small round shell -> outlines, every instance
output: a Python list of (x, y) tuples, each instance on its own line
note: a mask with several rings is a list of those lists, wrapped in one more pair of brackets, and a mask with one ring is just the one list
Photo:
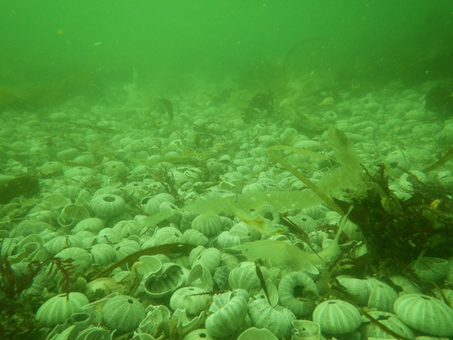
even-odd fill
[(296, 318), (290, 310), (284, 307), (278, 306), (273, 309), (266, 299), (258, 299), (250, 303), (248, 307), (248, 312), (253, 325), (254, 326), (260, 328), (266, 328), (279, 338), (284, 338), (290, 335), (292, 328), (292, 323)]
[(70, 199), (75, 199), (80, 189), (76, 186), (70, 185), (62, 185), (64, 186), (60, 186), (56, 191), (55, 189), (55, 193), (61, 194), (66, 197)]
[(67, 205), (71, 204), (71, 200), (63, 195), (59, 194), (51, 194), (44, 197), (40, 205), (44, 208), (44, 207), (49, 210), (55, 211), (60, 209)]
[(77, 336), (76, 340), (109, 340), (111, 339), (111, 335), (110, 331), (97, 327), (91, 327), (81, 331)]
[(222, 253), (222, 258), (221, 265), (222, 265), (226, 266), (229, 271), (230, 271), (236, 267), (239, 263), (239, 261), (235, 255), (228, 253)]
[(158, 272), (162, 267), (162, 261), (157, 257), (144, 255), (146, 256), (141, 256), (139, 259), (139, 264), (140, 264), (137, 270), (144, 278), (146, 278), (150, 275)]
[(102, 309), (105, 304), (111, 299), (119, 295), (116, 291), (104, 297), (86, 305), (82, 308), (83, 312), (91, 315), (91, 321), (92, 325), (98, 326), (101, 324), (102, 320)]
[(395, 285), (401, 287), (401, 288), (405, 294), (415, 293), (419, 293), (421, 294), (420, 288), (417, 286), (409, 279), (405, 276), (397, 274), (394, 274), (389, 276), (389, 278), (392, 282)]
[(128, 171), (128, 170), (125, 164), (121, 162), (117, 161), (107, 161), (107, 162), (103, 164), (103, 173), (109, 177), (114, 178), (120, 178), (126, 175)]
[(92, 281), (91, 281), (86, 285), (85, 292), (90, 299), (93, 298), (98, 298), (101, 296), (103, 297), (108, 295), (112, 293), (112, 292), (120, 287), (120, 285), (111, 278), (104, 277), (102, 278), (96, 279)]
[(142, 227), (138, 221), (132, 220), (122, 220), (117, 223), (113, 226), (113, 230), (117, 231), (124, 238), (126, 238), (132, 235), (138, 235)]
[(102, 229), (104, 226), (104, 221), (98, 218), (88, 218), (81, 221), (76, 224), (72, 231), (74, 234), (81, 231), (89, 231), (95, 234), (99, 233)]
[(168, 327), (168, 324), (171, 317), (171, 313), (167, 307), (162, 305), (156, 306), (150, 305), (146, 310), (146, 316), (140, 323), (138, 332), (143, 333), (147, 333), (154, 337), (158, 337), (162, 329)]
[(271, 332), (265, 328), (261, 328), (251, 327), (241, 333), (237, 340), (258, 340), (256, 339), (263, 340), (278, 340), (278, 338)]
[(288, 219), (295, 224), (300, 228), (306, 232), (308, 234), (316, 230), (317, 226), (317, 224), (315, 220), (311, 217), (307, 215), (301, 214), (296, 214), (298, 215), (288, 217)]
[(59, 224), (63, 226), (73, 226), (78, 222), (82, 220), (86, 219), (90, 217), (90, 213), (89, 212), (84, 206), (75, 204), (69, 204), (64, 207), (61, 211), (60, 217), (58, 219)]
[(393, 288), (386, 284), (377, 280), (373, 280), (377, 282), (371, 290), (368, 300), (368, 307), (373, 308), (380, 311), (393, 312), (393, 305), (397, 298), (398, 298), (398, 294)]
[(160, 207), (161, 203), (168, 202), (174, 204), (176, 200), (175, 199), (172, 195), (165, 193), (161, 193), (151, 197), (146, 197), (142, 200), (143, 208), (144, 211), (147, 215), (151, 216), (156, 214), (160, 211)]
[(278, 141), (274, 136), (270, 135), (260, 135), (259, 134), (258, 139), (259, 142), (267, 147), (273, 145), (278, 144)]
[(182, 233), (177, 228), (173, 227), (164, 227), (159, 229), (158, 229), (152, 237), (142, 245), (142, 248), (146, 248), (159, 245), (175, 243), (184, 243), (184, 237)]
[(92, 255), (93, 259), (93, 263), (102, 267), (104, 267), (116, 261), (117, 261), (117, 255), (115, 251), (111, 245), (102, 243), (100, 244), (96, 244), (91, 247), (90, 252)]
[[(124, 194), (129, 197), (131, 197), (136, 200), (140, 201), (144, 198), (150, 194), (151, 190), (149, 186), (145, 183), (139, 181), (135, 182), (130, 182), (124, 186)], [(138, 176), (130, 176), (129, 179), (134, 179), (139, 180)]]
[(298, 317), (310, 314), (315, 309), (315, 303), (313, 297), (318, 295), (318, 290), (314, 281), (307, 275), (301, 272), (292, 272), (281, 279), (278, 289), (280, 301), (282, 305), (290, 310)]
[(195, 316), (200, 314), (203, 310), (207, 310), (209, 306), (212, 301), (212, 297), (208, 294), (206, 290), (198, 287), (184, 287), (175, 291), (172, 295), (170, 299), (170, 308), (174, 311), (179, 308), (180, 309), (185, 309), (187, 315), (191, 315)]
[(206, 329), (196, 329), (185, 336), (183, 340), (214, 340), (214, 338), (210, 335), (207, 333)]
[(82, 247), (82, 241), (79, 237), (72, 235), (60, 235), (50, 240), (44, 244), (44, 248), (52, 255), (56, 254), (62, 250), (69, 247)]
[[(49, 339), (58, 340), (68, 340), (72, 338), (73, 334), (77, 333), (76, 325), (71, 325), (67, 327), (65, 322), (61, 327), (62, 328), (56, 327), (51, 331), (47, 334)], [(63, 330), (59, 333), (60, 329), (62, 329)]]
[(257, 291), (261, 289), (260, 281), (256, 273), (256, 263), (249, 261), (246, 261), (239, 263), (237, 267), (232, 270), (229, 274), (228, 280), (229, 286), (233, 289), (241, 288), (246, 290), (250, 292), (253, 291)]
[(214, 286), (213, 276), (212, 275), (208, 269), (202, 264), (198, 264), (194, 266), (193, 266), (188, 277), (187, 283), (192, 286), (196, 286), (197, 287), (202, 288), (208, 291), (212, 291)]
[(239, 296), (243, 298), (244, 300), (248, 301), (250, 297), (249, 293), (246, 291), (242, 289), (236, 289), (236, 290), (225, 292), (227, 293), (217, 294), (219, 295), (214, 295), (212, 304), (209, 308), (209, 313), (214, 313), (218, 311), (222, 308), (235, 296)]
[(205, 246), (209, 240), (207, 237), (200, 232), (194, 229), (186, 229), (183, 235), (185, 240), (186, 240), (186, 243), (192, 244), (198, 246)]
[(39, 168), (39, 170), (44, 176), (48, 176), (62, 173), (63, 169), (63, 164), (59, 162), (53, 161), (45, 163)]
[(122, 213), (125, 209), (125, 202), (120, 196), (112, 194), (101, 194), (93, 197), (91, 201), (91, 208), (97, 215), (105, 217), (111, 217)]
[(140, 246), (137, 242), (130, 240), (126, 240), (128, 239), (122, 241), (116, 245), (113, 248), (117, 255), (118, 260), (121, 260), (127, 256), (131, 254), (140, 250)]
[(319, 274), (320, 272), (316, 266), (308, 262), (305, 262), (302, 267), (302, 272), (307, 275), (312, 279), (314, 280)]
[(247, 301), (243, 297), (239, 296), (234, 296), (221, 308), (207, 318), (205, 327), (209, 335), (216, 337), (226, 337), (231, 335), (235, 333), (241, 326), (243, 322), (247, 312)]
[(79, 179), (84, 176), (90, 176), (93, 174), (93, 170), (87, 167), (79, 166), (77, 167), (72, 167), (66, 170), (64, 174), (64, 177), (68, 179), (75, 179), (75, 180)]
[[(78, 149), (74, 148), (70, 148), (59, 151), (56, 155), (58, 159), (66, 161), (71, 160), (72, 160), (80, 154), (80, 152)], [(58, 114), (57, 113), (54, 117), (58, 116)]]
[(321, 331), (330, 334), (343, 334), (351, 332), (358, 328), (361, 323), (361, 317), (359, 311), (351, 304), (341, 300), (327, 300), (318, 305), (313, 312), (313, 320), (321, 325)]
[(46, 301), (38, 310), (35, 316), (37, 320), (42, 322), (44, 326), (53, 327), (66, 321), (73, 313), (77, 313), (82, 312), (82, 307), (88, 304), (89, 302), (88, 298), (84, 294), (76, 292), (73, 292), (68, 295), (64, 294), (60, 294)]
[(76, 273), (83, 273), (88, 269), (92, 262), (92, 258), (91, 254), (87, 251), (81, 248), (75, 247), (71, 247), (73, 248), (68, 248), (64, 249), (54, 256), (60, 258), (63, 260), (72, 260), (71, 264), (74, 268)]
[(281, 133), (280, 137), (281, 143), (284, 144), (291, 145), (299, 133), (295, 128), (287, 128)]
[(222, 219), (217, 214), (204, 213), (194, 218), (192, 222), (192, 228), (199, 231), (206, 236), (209, 237), (217, 236), (220, 232), (222, 228), (223, 224), (222, 223)]
[(145, 291), (149, 296), (156, 298), (164, 297), (170, 295), (177, 289), (185, 284), (187, 280), (187, 278), (182, 266), (174, 263), (165, 263), (159, 271), (150, 275), (146, 280), (144, 285)]
[(232, 247), (241, 244), (241, 237), (236, 235), (234, 235), (229, 231), (224, 231), (219, 234), (216, 241), (218, 246), (223, 249), (231, 248)]
[(342, 275), (337, 277), (337, 279), (341, 285), (345, 288), (352, 297), (354, 302), (361, 306), (366, 306), (367, 304), (370, 293), (372, 286), (371, 288), (372, 283), (367, 280), (358, 279), (350, 276)]
[(229, 289), (228, 285), (228, 281), (229, 271), (226, 265), (223, 265), (217, 268), (216, 268), (212, 276), (212, 282), (216, 284), (219, 290), (223, 291)]
[(116, 231), (111, 228), (103, 228), (97, 235), (97, 242), (101, 244), (101, 243), (114, 244), (121, 242), (122, 238), (120, 234)]
[(437, 336), (453, 336), (453, 310), (445, 304), (436, 298), (420, 294), (407, 294), (399, 297), (394, 304), (394, 309), (395, 313), (404, 323), (413, 328), (422, 332)]
[[(251, 183), (246, 185), (245, 185), (242, 190), (242, 194), (245, 195), (249, 194), (253, 194), (257, 193), (264, 192), (266, 191), (266, 187), (263, 185), (259, 183)], [(246, 173), (243, 174), (247, 175)]]
[(193, 330), (201, 327), (204, 325), (206, 318), (206, 314), (203, 310), (198, 316), (192, 317), (188, 317), (185, 310), (181, 309), (177, 309), (172, 316), (172, 321), (178, 325), (178, 332), (180, 335), (182, 337), (189, 333), (189, 332)]
[(103, 313), (103, 319), (107, 327), (113, 330), (115, 329), (121, 332), (128, 332), (132, 331), (138, 327), (140, 323), (145, 317), (145, 310), (138, 300), (132, 297), (124, 295), (120, 295), (111, 299), (104, 305), (102, 315)]
[(212, 274), (219, 265), (221, 261), (222, 257), (222, 253), (218, 249), (214, 248), (208, 248), (200, 252), (196, 251), (199, 249), (195, 248), (189, 255), (189, 262), (192, 268), (198, 264), (203, 264)]
[(92, 232), (86, 231), (82, 231), (77, 233), (73, 236), (77, 236), (80, 239), (82, 243), (81, 248), (85, 249), (89, 249), (93, 244), (96, 239), (96, 237)]
[(315, 322), (307, 320), (296, 320), (292, 322), (293, 326), (292, 333), (292, 340), (319, 340), (321, 332), (319, 324)]

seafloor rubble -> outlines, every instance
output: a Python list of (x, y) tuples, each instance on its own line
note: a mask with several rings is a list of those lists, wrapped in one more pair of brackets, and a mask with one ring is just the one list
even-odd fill
[(0, 302), (0, 334), (2, 338), (27, 339), (301, 339), (352, 339), (385, 338), (414, 339), (420, 335), (453, 336), (452, 195), (453, 184), (452, 163), (453, 121), (444, 112), (438, 113), (425, 109), (425, 94), (437, 84), (407, 90), (396, 84), (383, 87), (353, 85), (314, 88), (311, 81), (291, 83), (290, 88), (278, 92), (229, 89), (211, 89), (163, 97), (132, 85), (125, 89), (113, 86), (104, 92), (96, 105), (77, 95), (51, 106), (29, 99), (2, 103), (0, 139)]

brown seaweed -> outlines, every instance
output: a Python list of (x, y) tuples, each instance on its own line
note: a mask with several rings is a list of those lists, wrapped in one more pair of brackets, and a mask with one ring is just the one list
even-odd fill
[(448, 150), (445, 155), (440, 158), (440, 159), (430, 166), (422, 170), (424, 173), (429, 172), (438, 168), (442, 166), (446, 163), (451, 159), (453, 158), (453, 148), (452, 148)]
[(162, 103), (166, 110), (169, 118), (169, 124), (171, 124), (173, 120), (174, 114), (173, 106), (170, 100), (162, 97), (158, 97), (157, 100), (161, 103)]
[(38, 306), (42, 303), (39, 296), (31, 294), (27, 291), (33, 284), (36, 277), (50, 264), (46, 273), (52, 280), (57, 274), (62, 276), (60, 281), (64, 288), (67, 295), (70, 291), (70, 286), (73, 281), (74, 266), (72, 259), (63, 260), (62, 258), (53, 257), (43, 262), (35, 260), (30, 262), (20, 270), (13, 269), (12, 265), (8, 259), (8, 249), (4, 249), (5, 245), (4, 240), (0, 244), (0, 286), (0, 304), (2, 307), (0, 310), (0, 339), (26, 339), (35, 338), (34, 335), (43, 327), (35, 318), (35, 312)]
[(419, 280), (407, 265), (419, 257), (423, 251), (427, 256), (447, 258), (453, 254), (450, 245), (453, 218), (451, 211), (453, 207), (453, 202), (450, 197), (450, 193), (438, 184), (434, 183), (427, 185), (417, 181), (413, 183), (413, 193), (411, 198), (404, 201), (393, 195), (388, 187), (388, 180), (382, 166), (374, 176), (366, 172), (369, 177), (369, 183), (374, 185), (363, 191), (352, 196), (350, 202), (335, 201), (341, 207), (346, 207), (352, 203), (354, 208), (349, 217), (351, 221), (359, 226), (365, 238), (370, 261), (367, 269), (387, 275), (396, 272), (404, 272), (419, 282)]
[[(17, 298), (21, 293), (31, 285), (34, 278), (42, 269), (44, 264), (35, 261), (28, 263), (26, 273), (19, 277), (17, 275), (13, 270), (6, 254), (4, 256), (0, 256), (0, 291), (2, 294), (1, 300), (2, 304), (5, 303), (5, 300), (13, 300)], [(4, 248), (3, 247), (3, 240), (0, 244), (0, 249)]]

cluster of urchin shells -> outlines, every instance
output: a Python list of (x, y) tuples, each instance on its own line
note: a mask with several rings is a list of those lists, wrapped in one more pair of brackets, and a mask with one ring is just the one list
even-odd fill
[[(37, 172), (42, 192), (32, 200), (19, 197), (2, 207), (2, 256), (7, 256), (14, 271), (20, 272), (31, 261), (45, 261), (50, 256), (73, 261), (72, 285), (70, 295), (62, 294), (59, 275), (38, 275), (22, 296), (42, 295), (42, 304), (35, 317), (51, 330), (51, 339), (107, 339), (114, 330), (116, 334), (130, 333), (134, 339), (159, 339), (162, 335), (189, 340), (202, 338), (249, 339), (259, 336), (269, 339), (304, 338), (293, 325), (296, 318), (316, 321), (324, 335), (311, 335), (315, 337), (386, 337), (385, 333), (365, 319), (354, 305), (370, 307), (369, 316), (387, 319), (386, 327), (411, 340), (418, 334), (449, 336), (453, 334), (453, 310), (439, 299), (421, 294), (417, 287), (396, 275), (392, 284), (401, 287), (401, 293), (375, 277), (361, 280), (339, 275), (337, 280), (352, 293), (348, 301), (332, 299), (318, 282), (319, 268), (294, 272), (283, 263), (265, 262), (260, 269), (269, 292), (265, 294), (254, 263), (228, 251), (229, 247), (266, 238), (230, 212), (184, 210), (192, 202), (280, 192), (307, 190), (304, 183), (274, 161), (267, 148), (279, 145), (289, 161), (315, 183), (320, 183), (335, 169), (326, 160), (333, 153), (326, 144), (328, 126), (333, 125), (353, 143), (364, 165), (369, 168), (385, 161), (392, 170), (392, 189), (398, 197), (411, 196), (411, 187), (403, 170), (420, 170), (433, 163), (440, 144), (453, 141), (453, 121), (427, 122), (422, 95), (414, 89), (391, 95), (384, 91), (356, 98), (345, 92), (339, 103), (316, 109), (307, 124), (315, 129), (306, 132), (299, 123), (301, 116), (284, 113), (284, 107), (273, 117), (257, 111), (258, 118), (244, 123), (238, 107), (210, 103), (190, 94), (179, 97), (179, 111), (169, 125), (166, 116), (155, 116), (152, 124), (141, 105), (118, 108), (97, 106), (84, 110), (71, 106), (58, 112), (36, 113), (18, 114), (13, 110), (2, 113), (1, 144), (10, 146), (0, 150), (3, 167), (0, 184), (18, 175)], [(280, 213), (292, 217), (310, 237), (311, 247), (319, 252), (332, 241), (333, 232), (316, 228), (325, 225), (337, 226), (340, 217), (324, 204), (300, 207), (296, 203), (281, 212), (268, 202), (254, 213), (275, 226), (280, 226)], [(141, 249), (175, 243), (190, 243), (196, 248), (188, 255), (163, 254), (141, 258), (135, 265), (123, 266), (94, 284), (90, 279), (96, 272)], [(445, 260), (428, 258), (416, 263), (413, 269), (437, 282), (452, 278), (452, 266)], [(449, 190), (453, 187), (453, 174), (446, 167), (427, 175), (419, 174), (419, 180), (428, 182), (432, 176)], [(304, 246), (304, 242), (287, 232), (278, 240)], [(446, 288), (442, 294), (452, 301), (453, 292)], [(306, 155), (293, 150), (307, 150)]]

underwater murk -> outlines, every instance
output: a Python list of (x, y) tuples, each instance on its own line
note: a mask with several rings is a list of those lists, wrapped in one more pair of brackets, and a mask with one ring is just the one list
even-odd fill
[(217, 0), (47, 1), (3, 0), (0, 10), (0, 281), (0, 339), (73, 340), (280, 340), (453, 339), (453, 4), (446, 0), (392, 1), (388, 0), (258, 1)]

